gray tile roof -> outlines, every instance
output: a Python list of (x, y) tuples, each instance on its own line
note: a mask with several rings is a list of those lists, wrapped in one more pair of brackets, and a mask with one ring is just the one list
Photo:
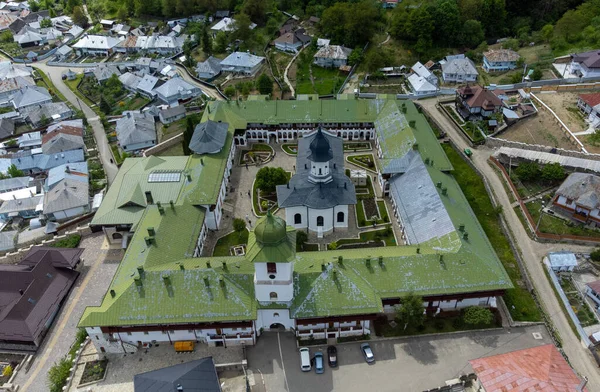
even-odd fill
[(442, 70), (444, 74), (449, 74), (472, 75), (478, 75), (478, 73), (475, 66), (471, 60), (467, 58), (452, 58), (442, 65)]
[(71, 47), (76, 48), (82, 48), (96, 50), (106, 50), (111, 49), (117, 45), (120, 41), (116, 38), (108, 36), (92, 35), (85, 35), (76, 43)]
[(591, 209), (600, 208), (600, 177), (594, 174), (578, 173), (571, 173), (555, 193), (575, 201), (575, 203)]
[(566, 251), (562, 251), (560, 252), (553, 252), (548, 254), (548, 258), (551, 266), (554, 267), (563, 267), (570, 266), (577, 267), (577, 259), (574, 253)]
[(51, 154), (60, 153), (64, 151), (80, 149), (85, 149), (85, 144), (82, 136), (74, 135), (63, 133), (56, 133), (51, 139), (46, 142), (42, 144), (42, 152), (45, 154)]
[(28, 76), (22, 77), (24, 76), (19, 76), (11, 78), (0, 80), (0, 92), (7, 93), (13, 91), (15, 91), (28, 86), (34, 86), (35, 84), (32, 78)]
[(35, 210), (37, 206), (41, 204), (44, 196), (42, 195), (39, 195), (31, 197), (22, 199), (4, 201), (0, 207), (0, 214), (9, 214), (15, 212)]
[(12, 99), (14, 107), (18, 109), (19, 108), (36, 104), (41, 104), (49, 102), (53, 99), (52, 98), (47, 89), (41, 87), (35, 86), (29, 86), (21, 89), (14, 94)]
[(221, 392), (219, 378), (212, 357), (207, 357), (202, 359), (191, 361), (160, 369), (140, 374), (134, 375), (134, 392), (176, 392), (178, 384), (183, 388), (182, 391), (189, 392)]
[(84, 161), (84, 153), (82, 149), (77, 149), (55, 154), (42, 154), (44, 153), (32, 154), (30, 150), (15, 154), (11, 158), (3, 159), (0, 163), (0, 167), (2, 167), (2, 172), (7, 170), (3, 168), (14, 164), (20, 170), (34, 170), (45, 171), (57, 166), (67, 163), (81, 162)]
[(315, 54), (313, 58), (343, 59), (347, 59), (352, 51), (352, 49), (337, 45), (329, 45), (321, 47)]
[(155, 120), (153, 116), (146, 113), (134, 112), (129, 111), (124, 113), (123, 117), (117, 120), (116, 127), (117, 138), (118, 138), (120, 145), (125, 146), (149, 141), (156, 140)]
[(6, 118), (2, 118), (1, 120), (0, 118), (0, 139), (5, 139), (13, 136), (14, 134), (15, 127), (14, 122), (14, 120)]
[(9, 178), (0, 180), (0, 193), (2, 193), (15, 190), (22, 189), (29, 187), (31, 179), (30, 177), (17, 177), (13, 178)]
[(179, 106), (171, 107), (167, 108), (160, 111), (160, 114), (163, 118), (168, 119), (172, 117), (175, 117), (182, 114), (185, 114), (186, 111), (185, 106), (181, 105), (177, 105)]
[(198, 62), (196, 69), (197, 74), (205, 74), (216, 75), (221, 72), (221, 60), (211, 56), (204, 62)]
[(58, 183), (63, 180), (68, 179), (69, 181), (88, 182), (88, 169), (87, 162), (79, 162), (75, 163), (71, 163), (58, 166), (49, 170), (45, 185), (47, 189), (51, 189)]
[(224, 146), (227, 136), (228, 123), (216, 122), (210, 120), (200, 123), (196, 126), (190, 142), (189, 147), (194, 153), (199, 154), (215, 153), (220, 151)]
[(70, 179), (64, 179), (53, 185), (52, 190), (48, 190), (44, 195), (44, 205), (43, 210), (44, 214), (49, 214), (70, 209), (89, 205), (89, 185), (88, 181), (77, 181)]
[(245, 52), (233, 52), (227, 57), (221, 61), (221, 67), (239, 67), (252, 68), (261, 63), (264, 59), (264, 57), (258, 56)]
[(124, 86), (129, 88), (132, 89), (136, 89), (142, 79), (139, 76), (135, 74), (130, 72), (127, 72), (119, 76), (119, 79)]
[(393, 176), (390, 180), (390, 191), (397, 204), (398, 210), (407, 237), (410, 244), (423, 243), (435, 238), (441, 237), (455, 230), (454, 226), (438, 192), (438, 188), (434, 184), (420, 155), (416, 154), (412, 160), (406, 172), (402, 174)]
[(72, 115), (72, 111), (69, 107), (65, 102), (52, 102), (33, 108), (28, 108), (26, 114), (26, 118), (33, 124), (40, 124), (44, 116), (47, 120), (52, 120), (56, 116), (63, 118), (69, 117)]
[(18, 231), (14, 230), (16, 231), (4, 231), (0, 232), (0, 251), (5, 251), (14, 250), (16, 246), (16, 237), (18, 233)]
[(0, 61), (0, 80), (8, 79), (20, 76), (25, 77), (31, 76), (33, 72), (32, 68), (28, 66), (15, 64), (9, 61)]
[(160, 86), (154, 89), (156, 93), (167, 98), (172, 97), (179, 95), (181, 91), (192, 90), (200, 90), (199, 88), (178, 77), (176, 77), (169, 80)]
[(96, 67), (92, 71), (97, 80), (101, 82), (108, 79), (114, 74), (118, 75), (117, 76), (121, 75), (121, 73), (117, 67), (113, 65), (109, 65), (101, 64)]
[(321, 209), (330, 208), (337, 205), (347, 205), (356, 204), (356, 196), (354, 184), (345, 174), (344, 168), (343, 145), (343, 140), (323, 132), (331, 147), (332, 157), (329, 167), (332, 180), (327, 183), (311, 183), (308, 179), (310, 172), (310, 162), (308, 158), (311, 152), (309, 147), (318, 133), (299, 139), (298, 153), (296, 164), (296, 173), (291, 179), (288, 185), (277, 186), (277, 198), (279, 206), (283, 208), (298, 206)]
[(151, 75), (144, 75), (146, 76), (142, 77), (137, 86), (137, 90), (144, 92), (153, 96), (156, 94), (152, 91), (159, 81), (160, 80), (156, 77)]

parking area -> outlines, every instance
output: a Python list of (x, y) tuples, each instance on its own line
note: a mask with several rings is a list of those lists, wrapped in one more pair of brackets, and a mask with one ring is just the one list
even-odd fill
[[(383, 392), (388, 391), (404, 391), (417, 392), (444, 385), (444, 381), (472, 372), (468, 360), (543, 345), (551, 342), (544, 326), (534, 326), (525, 328), (518, 328), (478, 332), (470, 332), (442, 336), (416, 337), (387, 340), (369, 340), (376, 359), (375, 364), (367, 364), (362, 355), (359, 342), (341, 344), (337, 345), (339, 366), (333, 369), (326, 365), (324, 374), (318, 375), (313, 371), (305, 374), (300, 369), (300, 361), (294, 335), (290, 333), (265, 332), (260, 338), (256, 346), (248, 348), (248, 361), (256, 379), (256, 384), (264, 383), (267, 392), (278, 391), (298, 392), (307, 391), (321, 392), (358, 390)], [(326, 346), (310, 348), (312, 357), (316, 351), (322, 350), (326, 358)]]

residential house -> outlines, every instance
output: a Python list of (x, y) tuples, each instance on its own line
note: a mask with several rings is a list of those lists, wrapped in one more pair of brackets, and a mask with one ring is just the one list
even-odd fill
[(483, 69), (487, 72), (499, 72), (511, 70), (516, 68), (516, 64), (521, 55), (512, 50), (508, 49), (495, 49), (484, 52), (483, 57)]
[(185, 40), (185, 36), (178, 37), (174, 37), (162, 35), (154, 35), (150, 36), (138, 36), (135, 42), (135, 50), (145, 53), (155, 53), (163, 55), (171, 55), (182, 52)]
[(245, 52), (233, 52), (220, 63), (222, 71), (250, 75), (254, 75), (260, 68), (265, 58), (260, 56), (258, 56)]
[(600, 227), (600, 177), (596, 175), (587, 173), (571, 173), (563, 182), (555, 193), (552, 203), (555, 211), (578, 222), (596, 227)]
[(442, 74), (444, 82), (449, 83), (455, 83), (476, 82), (478, 75), (478, 73), (474, 64), (471, 60), (463, 55), (457, 55), (453, 56), (447, 56), (444, 63), (442, 65)]
[(18, 152), (6, 158), (0, 158), (0, 172), (6, 173), (9, 166), (14, 164), (17, 168), (28, 175), (41, 173), (45, 172), (54, 167), (67, 163), (84, 162), (84, 151), (81, 149), (66, 151), (55, 154), (43, 154), (40, 148), (36, 149)]
[(222, 392), (221, 386), (215, 365), (212, 357), (206, 357), (204, 358), (190, 361), (140, 374), (135, 374), (133, 382), (133, 391), (136, 392), (170, 392), (177, 391), (177, 387), (181, 391), (194, 391), (195, 389), (199, 392), (197, 386), (201, 384), (202, 392)]
[(12, 344), (20, 350), (35, 351), (41, 344), (45, 335), (50, 328), (54, 320), (58, 319), (57, 315), (63, 303), (67, 297), (79, 274), (77, 268), (83, 252), (82, 248), (71, 249), (37, 246), (32, 248), (17, 265), (0, 264), (0, 295), (3, 299), (0, 309), (0, 343), (7, 349)]
[(213, 79), (221, 73), (221, 60), (212, 56), (211, 55), (208, 59), (203, 62), (198, 62), (197, 64), (196, 71), (198, 78), (205, 79)]
[(0, 118), (0, 140), (4, 140), (10, 138), (14, 135), (15, 129), (15, 123), (13, 119), (6, 118), (2, 118), (1, 120)]
[(115, 47), (119, 44), (120, 40), (116, 38), (108, 36), (92, 35), (85, 35), (77, 41), (72, 47), (77, 51), (79, 55), (108, 56), (112, 53)]
[(119, 76), (119, 80), (123, 86), (127, 90), (135, 93), (138, 85), (141, 81), (141, 77), (131, 72), (127, 72)]
[(134, 53), (138, 51), (138, 49), (136, 45), (138, 38), (142, 37), (141, 36), (133, 35), (129, 35), (124, 39), (119, 42), (115, 47), (114, 50), (119, 53)]
[(11, 96), (17, 91), (23, 88), (28, 87), (34, 86), (35, 84), (32, 78), (28, 76), (19, 76), (12, 78), (8, 79), (0, 80), (0, 102), (9, 101)]
[(391, 9), (396, 7), (399, 1), (400, 0), (381, 0), (381, 4), (384, 9)]
[(46, 36), (42, 34), (39, 30), (26, 26), (17, 34), (13, 36), (13, 40), (22, 48), (37, 46), (44, 44), (47, 40)]
[(554, 252), (548, 253), (547, 257), (548, 263), (552, 270), (556, 272), (571, 272), (578, 266), (577, 259), (574, 253), (567, 251), (561, 251), (559, 252)]
[(7, 221), (11, 219), (19, 217), (23, 219), (29, 219), (38, 217), (43, 211), (43, 203), (44, 195), (37, 195), (31, 197), (20, 199), (15, 199), (4, 201), (0, 207), (0, 219)]
[(104, 64), (102, 63), (93, 68), (92, 72), (97, 81), (101, 83), (109, 79), (113, 74), (118, 76), (122, 74), (117, 67), (113, 65), (109, 64)]
[(477, 377), (474, 381), (474, 390), (491, 392), (496, 391), (544, 391), (569, 391), (588, 392), (588, 390), (566, 360), (562, 353), (552, 343), (544, 345), (476, 359), (469, 361)]
[(318, 48), (325, 47), (330, 45), (330, 39), (318, 38), (317, 41), (317, 46)]
[(49, 125), (46, 131), (48, 133), (65, 130), (74, 131), (78, 131), (78, 135), (79, 134), (83, 136), (83, 130), (84, 128), (82, 119), (71, 120), (61, 121), (57, 123)]
[(215, 34), (222, 31), (225, 32), (230, 32), (234, 30), (235, 28), (235, 22), (232, 18), (226, 17), (222, 18), (224, 19), (219, 20), (216, 24), (211, 27), (211, 31)]
[(116, 134), (121, 148), (126, 152), (134, 152), (156, 145), (157, 139), (154, 117), (146, 112), (140, 112), (128, 111), (123, 113), (123, 117), (117, 120), (116, 125)]
[(75, 25), (73, 25), (66, 33), (66, 34), (72, 36), (70, 37), (76, 38), (80, 36), (84, 31), (84, 29), (79, 26)]
[(114, 27), (115, 23), (113, 20), (102, 19), (101, 21), (100, 19), (100, 24), (102, 25), (103, 29), (108, 30), (112, 29)]
[(310, 16), (307, 22), (312, 25), (318, 25), (316, 24), (320, 23), (320, 18), (315, 16)]
[(412, 93), (417, 96), (431, 95), (437, 93), (437, 87), (431, 83), (424, 77), (420, 76), (416, 73), (412, 73), (408, 78), (408, 82), (410, 86)]
[(12, 14), (4, 13), (0, 13), (0, 31), (5, 31), (10, 29), (10, 25), (17, 20), (18, 20), (18, 17)]
[(35, 86), (27, 86), (20, 89), (14, 93), (11, 100), (14, 108), (20, 111), (26, 108), (36, 105), (38, 106), (52, 102), (52, 98), (47, 89), (41, 87)]
[(580, 77), (596, 77), (600, 76), (600, 50), (593, 50), (591, 51), (573, 54), (570, 55), (571, 61), (567, 67), (570, 73), (576, 75)]
[(479, 118), (488, 118), (502, 110), (502, 102), (495, 93), (488, 89), (477, 85), (472, 86), (467, 85), (457, 89), (455, 101), (457, 110), (463, 118), (468, 119), (472, 117)]
[(154, 89), (155, 92), (160, 100), (171, 106), (177, 106), (182, 101), (186, 101), (194, 98), (202, 94), (201, 89), (178, 77), (170, 79), (160, 86)]
[(425, 66), (421, 63), (420, 62), (416, 62), (411, 68), (412, 73), (415, 74), (429, 82), (431, 85), (436, 86), (438, 85), (438, 78)]
[(274, 40), (274, 44), (276, 49), (286, 52), (291, 52), (296, 53), (303, 45), (302, 41), (300, 41), (294, 32), (287, 32)]
[(22, 134), (17, 138), (17, 142), (20, 150), (28, 150), (36, 148), (41, 147), (42, 141), (41, 131), (37, 131), (35, 132), (31, 132)]
[(163, 82), (157, 78), (158, 77), (149, 74), (145, 74), (140, 80), (136, 88), (136, 91), (147, 98), (152, 99), (157, 95), (153, 90)]
[(167, 109), (162, 109), (159, 113), (159, 118), (162, 123), (166, 125), (178, 120), (184, 118), (186, 113), (185, 106), (183, 105), (178, 105), (178, 106), (166, 108)]
[(323, 67), (329, 68), (333, 67), (336, 68), (347, 65), (348, 58), (353, 50), (337, 45), (329, 45), (321, 47), (315, 54), (314, 56), (314, 64)]
[(586, 285), (586, 295), (592, 299), (596, 304), (597, 306), (595, 307), (600, 307), (600, 280), (596, 280), (596, 281), (591, 282)]
[(43, 212), (47, 219), (55, 221), (66, 220), (90, 212), (89, 183), (87, 164), (83, 162), (84, 163), (63, 165), (54, 168), (49, 171), (46, 186), (46, 191), (44, 195), (44, 203)]
[(117, 35), (120, 36), (127, 36), (131, 30), (131, 26), (124, 24), (116, 24), (111, 30), (112, 33)]
[(0, 80), (10, 79), (17, 77), (29, 77), (33, 75), (33, 70), (30, 66), (26, 65), (16, 64), (10, 61), (0, 61)]
[(25, 176), (23, 177), (19, 177), (7, 178), (0, 180), (0, 194), (3, 194), (24, 189), (29, 188), (32, 182), (33, 178)]
[(67, 59), (73, 52), (73, 50), (70, 46), (66, 45), (62, 45), (56, 50), (55, 55), (55, 61), (63, 61)]
[(54, 154), (61, 153), (65, 151), (81, 149), (85, 150), (85, 145), (82, 133), (76, 129), (62, 129), (54, 132), (44, 134), (42, 138), (42, 152), (49, 155)]
[(49, 122), (51, 123), (71, 118), (74, 114), (73, 110), (64, 102), (53, 102), (35, 106), (28, 107), (23, 113), (26, 121), (36, 128), (45, 125)]
[(600, 128), (600, 93), (588, 93), (586, 94), (580, 94), (577, 103), (578, 108), (582, 111), (585, 116), (587, 116), (587, 121), (596, 129)]

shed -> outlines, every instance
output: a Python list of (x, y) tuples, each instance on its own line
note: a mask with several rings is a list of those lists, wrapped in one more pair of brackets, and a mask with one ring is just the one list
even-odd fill
[(367, 175), (366, 170), (364, 170), (354, 169), (350, 171), (350, 177), (352, 181), (352, 183), (356, 186), (366, 186), (367, 184)]
[(571, 252), (555, 252), (548, 254), (548, 258), (550, 266), (555, 272), (571, 272), (577, 265), (577, 260), (575, 254)]

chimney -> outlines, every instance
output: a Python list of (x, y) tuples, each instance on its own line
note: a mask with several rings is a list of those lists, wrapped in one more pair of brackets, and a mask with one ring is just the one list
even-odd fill
[(225, 286), (225, 282), (223, 276), (220, 275), (219, 278), (219, 282), (220, 286), (224, 288)]
[(332, 277), (335, 281), (337, 278), (337, 271), (338, 270), (334, 269), (332, 271)]
[(172, 209), (174, 209), (174, 201), (172, 200), (169, 201), (171, 208)]
[(416, 123), (415, 120), (410, 120), (409, 122), (409, 126), (412, 128), (414, 128)]
[(148, 235), (152, 237), (155, 236), (155, 229), (152, 227), (148, 227), (147, 230), (148, 231)]
[(442, 182), (437, 182), (436, 185), (439, 189), (440, 188), (442, 187)]
[(192, 181), (192, 178), (190, 174), (187, 174), (186, 177), (187, 177), (187, 181), (190, 182)]
[(149, 246), (155, 242), (155, 238), (153, 237), (147, 236), (149, 237), (145, 237), (145, 242), (147, 246)]
[(366, 261), (366, 266), (369, 267), (370, 267), (371, 263), (370, 264), (371, 259), (370, 261), (370, 256), (367, 256)]
[(176, 391), (179, 392), (183, 392), (184, 390), (181, 384), (178, 384), (176, 388)]
[(185, 268), (183, 264), (179, 263), (179, 269), (181, 270), (185, 270)]
[(137, 266), (137, 270), (140, 276), (142, 276), (144, 272), (144, 270), (143, 266), (139, 265), (141, 266)]
[(416, 249), (416, 253), (419, 254), (420, 254), (420, 249), (418, 246)]
[(222, 261), (222, 266), (223, 270), (227, 270), (227, 263), (224, 261)]
[(146, 200), (147, 204), (153, 204), (153, 199), (151, 191), (147, 191), (145, 192)]
[(442, 262), (443, 260), (443, 254), (439, 254), (439, 261)]
[(115, 290), (111, 289), (110, 292), (111, 297), (114, 298), (115, 298), (116, 294)]
[(343, 263), (343, 256), (338, 256), (338, 262), (341, 266)]
[(325, 271), (326, 270), (326, 266), (324, 262), (323, 263), (322, 261), (321, 266), (322, 271)]
[(443, 190), (441, 191), (442, 195), (446, 196), (447, 194), (447, 188), (445, 187), (441, 189)]
[(160, 215), (164, 215), (165, 210), (164, 209), (161, 205), (160, 202), (157, 202), (157, 204), (158, 210)]
[(163, 281), (166, 286), (170, 286), (171, 282), (170, 281), (170, 276), (167, 274), (166, 274), (162, 276)]
[(418, 150), (419, 148), (419, 147), (418, 143), (414, 143), (412, 147), (414, 151), (415, 150)]
[(201, 158), (201, 164), (203, 167), (204, 163), (203, 158)]
[(383, 256), (379, 256), (379, 265), (382, 266), (383, 266)]

